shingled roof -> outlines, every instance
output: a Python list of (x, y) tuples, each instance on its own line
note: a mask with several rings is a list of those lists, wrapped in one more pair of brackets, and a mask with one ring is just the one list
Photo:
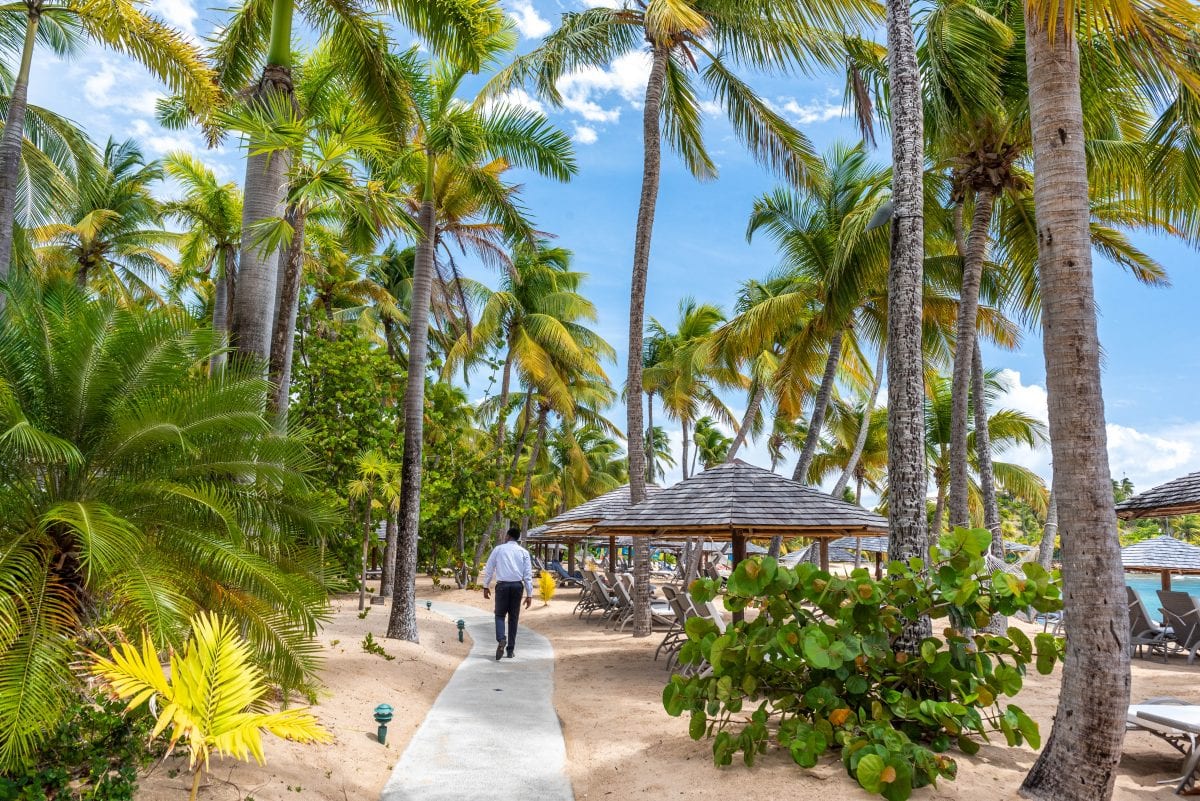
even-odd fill
[(648, 535), (667, 537), (706, 536), (713, 538), (731, 538), (735, 532), (742, 536), (839, 536), (887, 531), (886, 519), (859, 506), (834, 498), (818, 489), (804, 486), (767, 470), (738, 460), (713, 467), (658, 493), (641, 504), (598, 524), (593, 531), (598, 533)]
[(1126, 569), (1162, 571), (1177, 573), (1200, 574), (1200, 548), (1165, 535), (1137, 542), (1120, 550), (1123, 565)]
[(1170, 516), (1196, 513), (1200, 512), (1200, 471), (1176, 479), (1159, 486), (1133, 496), (1116, 505), (1117, 515), (1123, 519)]
[[(546, 521), (545, 525), (551, 530), (568, 527), (567, 524), (592, 523), (609, 518), (624, 512), (630, 507), (630, 488), (628, 484), (585, 502)], [(655, 485), (646, 485), (646, 494), (648, 499), (663, 489)]]

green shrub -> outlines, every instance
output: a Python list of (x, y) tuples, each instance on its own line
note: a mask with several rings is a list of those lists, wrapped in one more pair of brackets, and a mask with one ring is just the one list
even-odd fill
[[(691, 714), (690, 734), (696, 739), (712, 737), (715, 763), (726, 766), (738, 752), (749, 766), (773, 738), (801, 767), (813, 767), (826, 750), (839, 750), (847, 770), (865, 789), (893, 801), (908, 798), (912, 789), (955, 776), (956, 762), (947, 752), (954, 747), (970, 755), (991, 732), (1000, 731), (1009, 745), (1041, 745), (1037, 724), (1017, 706), (1000, 702), (1018, 693), (1029, 663), (1048, 674), (1062, 655), (1062, 642), (1049, 634), (1038, 634), (1033, 641), (1015, 627), (1002, 636), (969, 633), (986, 625), (993, 614), (1010, 615), (1030, 607), (1045, 613), (1062, 607), (1056, 579), (1035, 563), (1023, 565), (1024, 577), (989, 573), (983, 560), (991, 538), (986, 530), (957, 529), (941, 538), (928, 569), (920, 559), (891, 563), (887, 577), (877, 582), (863, 568), (842, 579), (805, 563), (791, 570), (766, 557), (741, 563), (728, 581), (724, 604), (733, 611), (756, 607), (759, 615), (720, 634), (714, 624), (698, 617), (689, 621), (680, 664), (711, 667), (689, 677), (673, 676), (662, 697), (670, 715)], [(924, 616), (945, 623), (941, 637), (926, 638), (912, 652), (897, 646), (906, 622)], [(691, 593), (701, 603), (716, 597), (719, 587), (709, 579), (693, 583)]]
[(0, 776), (0, 799), (7, 801), (129, 801), (133, 798), (138, 772), (161, 754), (161, 747), (147, 744), (154, 720), (146, 713), (123, 714), (123, 702), (100, 699), (94, 702), (80, 698), (72, 705), (58, 729), (46, 740), (28, 763)]

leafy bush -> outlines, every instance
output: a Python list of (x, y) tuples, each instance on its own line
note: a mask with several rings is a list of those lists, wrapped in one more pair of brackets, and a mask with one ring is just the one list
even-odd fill
[[(891, 563), (887, 577), (876, 582), (864, 568), (843, 579), (806, 563), (789, 570), (770, 558), (744, 560), (728, 581), (725, 603), (730, 610), (758, 609), (759, 615), (720, 634), (712, 622), (697, 617), (689, 621), (680, 664), (695, 667), (694, 676), (673, 675), (662, 697), (671, 715), (691, 714), (690, 733), (695, 738), (712, 737), (715, 763), (726, 766), (739, 751), (748, 766), (773, 738), (801, 767), (813, 767), (826, 750), (840, 750), (845, 767), (863, 788), (893, 801), (909, 798), (912, 789), (955, 776), (956, 762), (946, 753), (953, 747), (971, 755), (990, 732), (1001, 731), (1008, 745), (1041, 745), (1037, 724), (1021, 709), (1000, 699), (1017, 695), (1029, 664), (1048, 674), (1062, 655), (1062, 642), (1049, 634), (1038, 634), (1033, 642), (1019, 629), (1010, 628), (1005, 636), (969, 633), (986, 625), (993, 614), (1010, 615), (1030, 607), (1045, 613), (1062, 607), (1056, 579), (1035, 563), (1023, 565), (1024, 577), (988, 572), (984, 559), (991, 537), (986, 530), (958, 529), (942, 537), (928, 567), (920, 559)], [(941, 636), (924, 639), (913, 652), (898, 646), (906, 623), (924, 616), (946, 622)], [(692, 596), (701, 603), (718, 595), (718, 585), (709, 579), (691, 585)]]
[(287, 690), (312, 688), (320, 650), (312, 638), (327, 601), (313, 552), (299, 543), (316, 537), (332, 519), (326, 506), (312, 496), (311, 459), (301, 441), (279, 433), (264, 414), (268, 384), (254, 366), (233, 364), (212, 378), (207, 366), (216, 346), (211, 331), (198, 327), (178, 308), (143, 310), (91, 299), (71, 283), (39, 287), (16, 282), (0, 320), (0, 586), (0, 772), (20, 766), (57, 727), (80, 685), (69, 667), (84, 629), (106, 624), (129, 632), (149, 631), (160, 645), (180, 647), (189, 632), (189, 618), (202, 608), (236, 617), (271, 680)]
[(153, 721), (147, 713), (123, 715), (123, 704), (105, 699), (94, 701), (79, 696), (71, 705), (60, 726), (41, 745), (38, 751), (26, 765), (0, 777), (0, 798), (9, 801), (44, 801), (51, 799), (68, 801), (131, 801), (139, 770), (150, 764), (160, 753), (148, 743)]
[(128, 708), (135, 711), (154, 697), (160, 703), (152, 736), (171, 728), (169, 750), (181, 743), (187, 750), (193, 779), (189, 799), (195, 801), (202, 776), (214, 754), (263, 763), (262, 732), (301, 743), (328, 743), (334, 740), (306, 707), (294, 707), (270, 712), (264, 700), (268, 692), (262, 671), (254, 665), (251, 644), (240, 635), (234, 618), (202, 612), (191, 619), (192, 634), (183, 653), (171, 651), (169, 672), (162, 667), (154, 643), (146, 636), (139, 647), (125, 641), (119, 644), (108, 658), (93, 654), (90, 672), (100, 678), (118, 698), (128, 701)]
[(547, 605), (554, 596), (556, 589), (556, 584), (553, 573), (544, 570), (540, 572), (538, 579), (538, 594), (544, 605)]

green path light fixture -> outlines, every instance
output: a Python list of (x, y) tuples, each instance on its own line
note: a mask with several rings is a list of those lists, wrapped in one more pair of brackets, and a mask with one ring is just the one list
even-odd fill
[(427, 600), (425, 604), (427, 610), (431, 610), (432, 602)]
[(374, 711), (373, 716), (378, 725), (377, 734), (377, 739), (380, 744), (386, 744), (387, 730), (387, 725), (393, 718), (393, 707), (388, 704), (384, 703), (377, 706)]
[(461, 619), (456, 622), (458, 633), (458, 638), (459, 642), (464, 642), (465, 621)]

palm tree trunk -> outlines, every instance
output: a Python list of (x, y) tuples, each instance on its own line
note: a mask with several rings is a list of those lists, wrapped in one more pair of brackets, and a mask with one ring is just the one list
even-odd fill
[(681, 474), (683, 480), (687, 480), (689, 476), (689, 424), (686, 417), (681, 419), (682, 437), (681, 460)]
[(522, 537), (527, 532), (529, 527), (532, 495), (532, 487), (533, 473), (547, 434), (547, 423), (549, 411), (549, 407), (543, 406), (539, 409), (536, 433), (528, 463), (523, 490), (523, 514), (521, 524)]
[(988, 422), (989, 414), (987, 405), (985, 379), (980, 346), (977, 337), (973, 344), (972, 390), (975, 422), (975, 441), (985, 526), (992, 534), (991, 552), (1000, 558), (1004, 558), (1004, 549), (993, 466)]
[[(393, 602), (386, 636), (415, 642), (419, 641), (415, 610), (415, 584), (420, 514), (424, 412), (424, 397), (428, 344), (429, 313), (434, 266), (435, 209), (432, 195), (433, 175), (428, 175), (426, 182), (426, 196), (419, 211), (419, 222), (423, 235), (417, 245), (415, 260), (410, 314), (409, 363), (404, 401), (404, 442), (401, 469), (401, 494), (399, 518), (399, 544), (395, 577)], [(432, 173), (432, 157), (429, 161)]]
[(748, 407), (724, 462), (733, 462), (736, 458), (737, 453), (747, 439), (754, 422), (757, 417), (766, 393), (766, 384), (762, 381), (758, 381), (749, 400)]
[(298, 305), (303, 275), (303, 262), (306, 212), (291, 204), (286, 211), (286, 219), (293, 229), (292, 239), (287, 250), (280, 254), (277, 306), (270, 354), (269, 375), (273, 388), (272, 410), (277, 417), (280, 425), (285, 425), (290, 398), (290, 385)]
[(1039, 547), (1038, 562), (1048, 572), (1052, 567), (1054, 548), (1058, 530), (1058, 520), (1057, 501), (1053, 486), (1050, 491), (1043, 535)]
[(935, 542), (941, 536), (945, 514), (946, 504), (946, 489), (944, 485), (939, 483), (936, 489), (936, 500), (934, 516), (929, 537), (931, 542)]
[(976, 193), (974, 213), (966, 251), (963, 255), (963, 274), (958, 313), (956, 342), (953, 365), (951, 398), (949, 522), (951, 526), (969, 526), (968, 486), (969, 482), (968, 451), (967, 443), (969, 428), (969, 399), (976, 345), (979, 291), (990, 229), (994, 196), (992, 189), (984, 188)]
[[(19, 70), (13, 85), (2, 137), (0, 137), (0, 282), (7, 281), (10, 272), (14, 234), (16, 196), (19, 188), (21, 159), (27, 103), (29, 78), (37, 31), (40, 20), (40, 10), (29, 8)], [(0, 290), (0, 311), (5, 307), (6, 295)]]
[[(647, 83), (643, 113), (643, 140), (644, 156), (643, 177), (635, 237), (630, 300), (627, 393), (627, 432), (643, 431), (642, 404), (644, 312), (649, 258), (661, 170), (661, 109), (669, 52), (664, 46), (655, 43), (652, 54), (652, 64)], [(634, 537), (633, 546), (635, 590), (634, 637), (648, 636), (651, 632), (649, 571), (650, 567), (649, 539)], [(643, 449), (630, 447), (629, 453), (630, 494), (632, 504), (640, 503), (645, 497), (645, 457)]]
[[(886, 347), (881, 344), (878, 352), (871, 394), (865, 407), (853, 450), (842, 473), (831, 494), (834, 497), (840, 498), (858, 466), (868, 437), (871, 422), (881, 387), (886, 358)], [(859, 492), (861, 494), (861, 480)], [(858, 499), (856, 494), (856, 504)]]
[(820, 441), (820, 436), (831, 397), (839, 362), (844, 333), (840, 328), (830, 340), (829, 354), (820, 386), (817, 395), (801, 455), (793, 472), (792, 480), (807, 484), (807, 474)]
[[(893, 182), (892, 186), (891, 257), (888, 284), (888, 393), (889, 561), (903, 561), (924, 555), (927, 542), (925, 499), (927, 481), (924, 448), (922, 320), (923, 260), (924, 256), (923, 183), (924, 165), (922, 99), (910, 5), (906, 0), (886, 0), (886, 16), (889, 81), (891, 89)], [(915, 650), (921, 640), (932, 632), (928, 618), (910, 621), (895, 647)]]
[[(286, 150), (253, 155), (256, 143), (251, 142), (247, 159), (243, 193), (243, 210), (239, 267), (239, 291), (235, 299), (231, 322), (232, 338), (239, 354), (259, 359), (265, 369), (269, 360), (275, 310), (275, 299), (278, 268), (276, 256), (260, 242), (259, 223), (284, 216), (290, 155)], [(294, 91), (291, 72), (291, 37), (294, 0), (271, 0), (271, 35), (268, 55), (261, 77), (250, 98), (250, 103), (266, 109), (272, 101), (294, 104)]]
[(1060, 801), (1095, 801), (1110, 798), (1120, 757), (1130, 691), (1128, 638), (1129, 628), (1123, 592), (1124, 583), (1108, 459), (1091, 263), (1090, 220), (1078, 50), (1073, 28), (1064, 21), (1064, 6), (1058, 5), (1056, 19), (1040, 19), (1026, 6), (1026, 39), (1029, 104), (1033, 146), (1044, 348), (1054, 487), (1062, 521), (1062, 576), (1066, 630), (1066, 648), (1058, 708), (1048, 740), (1020, 790), (1027, 798)]
[[(213, 330), (222, 346), (227, 344), (230, 314), (235, 277), (237, 253), (232, 245), (222, 245), (218, 257), (221, 261), (214, 285)], [(210, 375), (215, 375), (223, 369), (228, 355), (223, 351), (214, 355), (210, 361)]]
[(397, 518), (394, 509), (390, 509), (386, 521), (384, 558), (381, 567), (381, 573), (379, 595), (386, 598), (392, 596), (393, 590), (398, 532)]
[(654, 392), (647, 392), (647, 413), (646, 426), (645, 457), (647, 464), (647, 483), (650, 484), (654, 483), (656, 476), (656, 458), (654, 450), (653, 398)]
[(371, 497), (366, 497), (364, 504), (365, 508), (364, 513), (363, 536), (361, 554), (360, 588), (358, 608), (361, 612), (366, 606), (366, 574), (368, 567), (368, 560), (370, 545), (372, 514)]

